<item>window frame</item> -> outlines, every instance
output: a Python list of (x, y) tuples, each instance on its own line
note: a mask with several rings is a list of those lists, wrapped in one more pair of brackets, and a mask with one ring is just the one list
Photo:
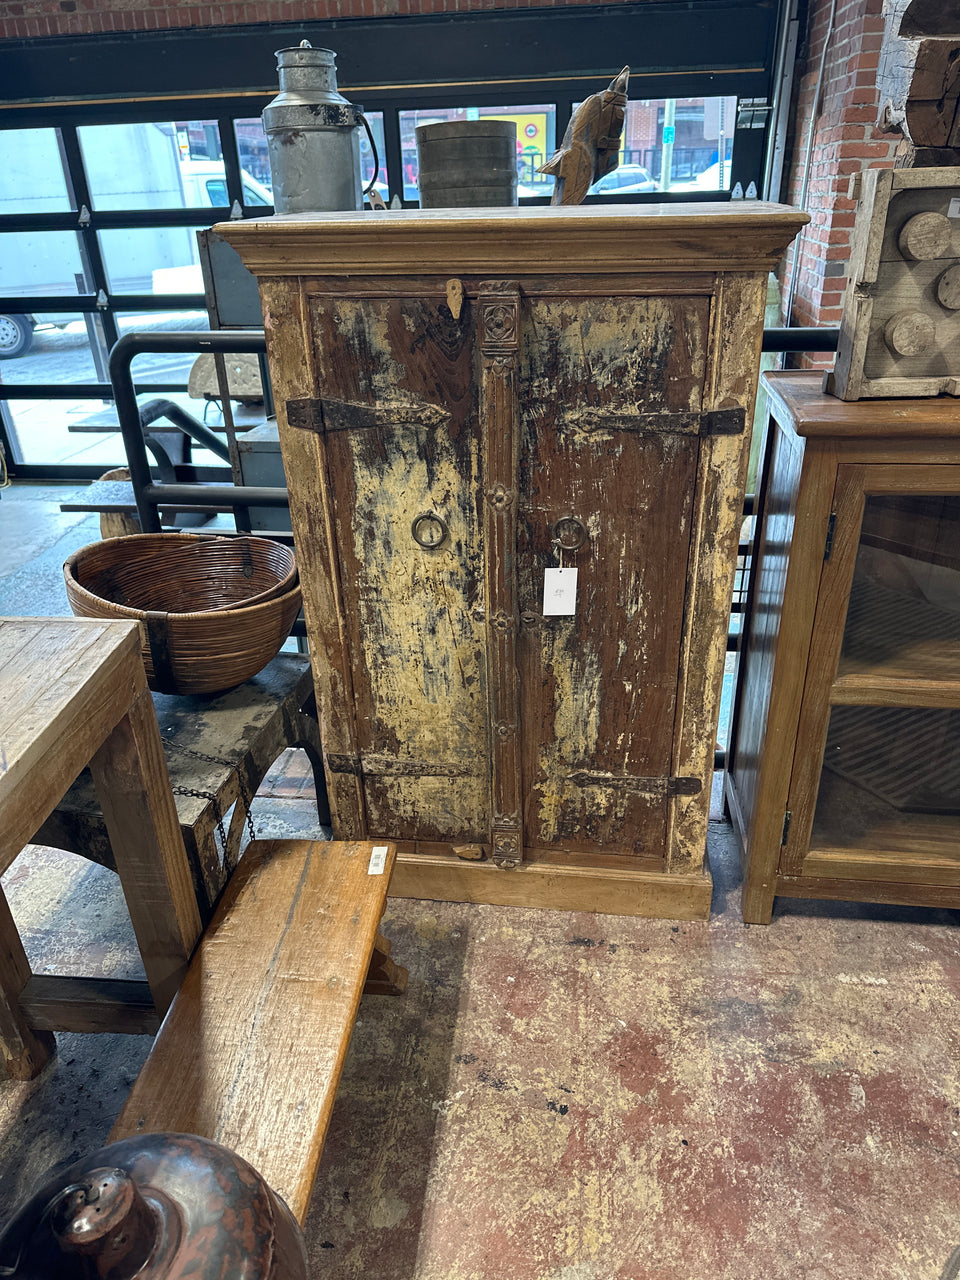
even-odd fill
[[(75, 40), (13, 41), (0, 46), (0, 81), (14, 97), (0, 102), (0, 128), (57, 128), (73, 210), (55, 213), (0, 216), (0, 231), (79, 231), (85, 271), (94, 286), (88, 293), (65, 297), (0, 298), (0, 314), (69, 313), (99, 316), (108, 350), (118, 340), (117, 314), (206, 310), (203, 294), (118, 294), (110, 290), (98, 232), (108, 230), (207, 226), (230, 219), (232, 209), (244, 217), (268, 215), (272, 206), (245, 205), (235, 121), (258, 116), (276, 92), (274, 50), (306, 39), (338, 52), (338, 79), (343, 95), (371, 112), (382, 111), (389, 194), (416, 208), (403, 194), (399, 111), (554, 102), (556, 137), (562, 138), (574, 106), (616, 74), (622, 48), (650, 62), (631, 69), (630, 98), (732, 97), (772, 102), (775, 86), (774, 66), (788, 0), (655, 0), (645, 3), (439, 15), (118, 35), (84, 39), (84, 58), (77, 59)], [(215, 120), (219, 129), (228, 205), (176, 209), (97, 210), (91, 200), (77, 131), (84, 125), (192, 120)], [(11, 476), (26, 478), (94, 479), (100, 468), (18, 462), (9, 444), (7, 400), (114, 399), (106, 378), (95, 383), (53, 384), (0, 382), (0, 435)], [(737, 117), (730, 188), (754, 181), (761, 190), (772, 111), (759, 109)], [(682, 203), (710, 198), (727, 201), (730, 191), (590, 195), (587, 203)], [(137, 382), (137, 393), (167, 394), (185, 390), (185, 384)], [(28, 91), (39, 83), (63, 86), (63, 99), (31, 99)], [(687, 36), (675, 49), (685, 60), (664, 70), (670, 42), (681, 29)], [(742, 15), (751, 15), (753, 25), (746, 40)], [(547, 204), (543, 197), (524, 200), (524, 204)], [(219, 77), (219, 88), (208, 85), (211, 73)]]

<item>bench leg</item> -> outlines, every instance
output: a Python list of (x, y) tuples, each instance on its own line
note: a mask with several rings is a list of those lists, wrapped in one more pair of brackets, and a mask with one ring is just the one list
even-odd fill
[(30, 976), (29, 964), (6, 899), (0, 889), (0, 1047), (8, 1075), (19, 1080), (28, 1080), (35, 1077), (55, 1052), (55, 1039), (51, 1032), (34, 1030), (29, 1027), (20, 1008), (19, 995)]
[(232, 868), (222, 864), (216, 838), (216, 827), (212, 814), (206, 813), (201, 814), (194, 826), (184, 825), (181, 830), (193, 881), (201, 921), (205, 926), (209, 921)]
[(314, 710), (308, 707), (289, 717), (286, 729), (288, 743), (305, 751), (313, 772), (318, 813), (318, 820), (321, 825), (330, 825), (330, 812), (323, 761), (321, 740), (318, 720)]
[(390, 957), (392, 943), (378, 932), (365, 984), (363, 990), (363, 994), (380, 994), (399, 995), (405, 991), (408, 980), (408, 970), (397, 965)]

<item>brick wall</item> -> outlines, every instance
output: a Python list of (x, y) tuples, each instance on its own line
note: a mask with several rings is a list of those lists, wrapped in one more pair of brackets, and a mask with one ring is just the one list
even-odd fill
[[(784, 273), (784, 294), (794, 268), (798, 271), (792, 323), (835, 327), (840, 323), (855, 205), (848, 194), (851, 175), (869, 166), (891, 166), (898, 138), (874, 130), (878, 111), (876, 77), (883, 31), (882, 0), (836, 0), (833, 32), (829, 37), (820, 112), (813, 124), (814, 140), (806, 207), (812, 218), (797, 254), (788, 255)], [(792, 143), (792, 162), (784, 200), (800, 203), (803, 167), (820, 62), (828, 32), (830, 0), (811, 0), (806, 53), (800, 74)], [(804, 357), (805, 366), (832, 365), (832, 356)]]
[(435, 0), (230, 0), (224, 3), (206, 4), (178, 3), (174, 0), (0, 0), (0, 39), (30, 38), (69, 35), (93, 35), (105, 32), (149, 31), (176, 28), (218, 27), (244, 24), (324, 21), (341, 18), (382, 17), (479, 10), (555, 7), (567, 4), (610, 3), (617, 0)]

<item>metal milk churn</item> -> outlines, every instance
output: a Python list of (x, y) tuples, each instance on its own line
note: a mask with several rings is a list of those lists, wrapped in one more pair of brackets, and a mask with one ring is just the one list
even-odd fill
[(307, 1263), (300, 1228), (282, 1198), (276, 1196), (254, 1169), (232, 1151), (200, 1137), (178, 1134), (147, 1134), (110, 1145), (49, 1179), (19, 1210), (0, 1235), (0, 1275), (20, 1280), (224, 1280), (307, 1280)]
[(334, 51), (314, 48), (305, 40), (298, 46), (277, 51), (280, 92), (262, 112), (263, 127), (267, 137), (276, 213), (280, 214), (362, 209), (359, 129), (364, 122), (362, 108), (347, 101), (337, 90)]

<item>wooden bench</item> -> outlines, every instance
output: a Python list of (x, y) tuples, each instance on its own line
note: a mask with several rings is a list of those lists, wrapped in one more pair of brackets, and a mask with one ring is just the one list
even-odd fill
[(301, 1225), (305, 1219), (340, 1076), (362, 992), (402, 992), (408, 976), (389, 959), (390, 944), (377, 933), (396, 852), (393, 844), (276, 840), (251, 843), (230, 882), (111, 1135), (111, 1142), (150, 1132), (195, 1133), (231, 1148), (252, 1164), (285, 1200)]
[[(239, 687), (214, 696), (153, 695), (166, 761), (202, 920), (208, 920), (230, 872), (237, 866), (249, 803), (270, 767), (287, 747), (302, 747), (311, 763), (316, 790), (319, 822), (326, 823), (329, 819), (317, 717), (303, 709), (313, 704), (313, 685), (309, 659), (298, 654), (279, 654), (263, 671)], [(82, 773), (32, 839), (34, 843), (65, 849), (115, 870), (115, 861), (97, 794), (89, 772)], [(218, 840), (221, 815), (227, 815), (234, 805), (233, 812), (222, 841)]]

